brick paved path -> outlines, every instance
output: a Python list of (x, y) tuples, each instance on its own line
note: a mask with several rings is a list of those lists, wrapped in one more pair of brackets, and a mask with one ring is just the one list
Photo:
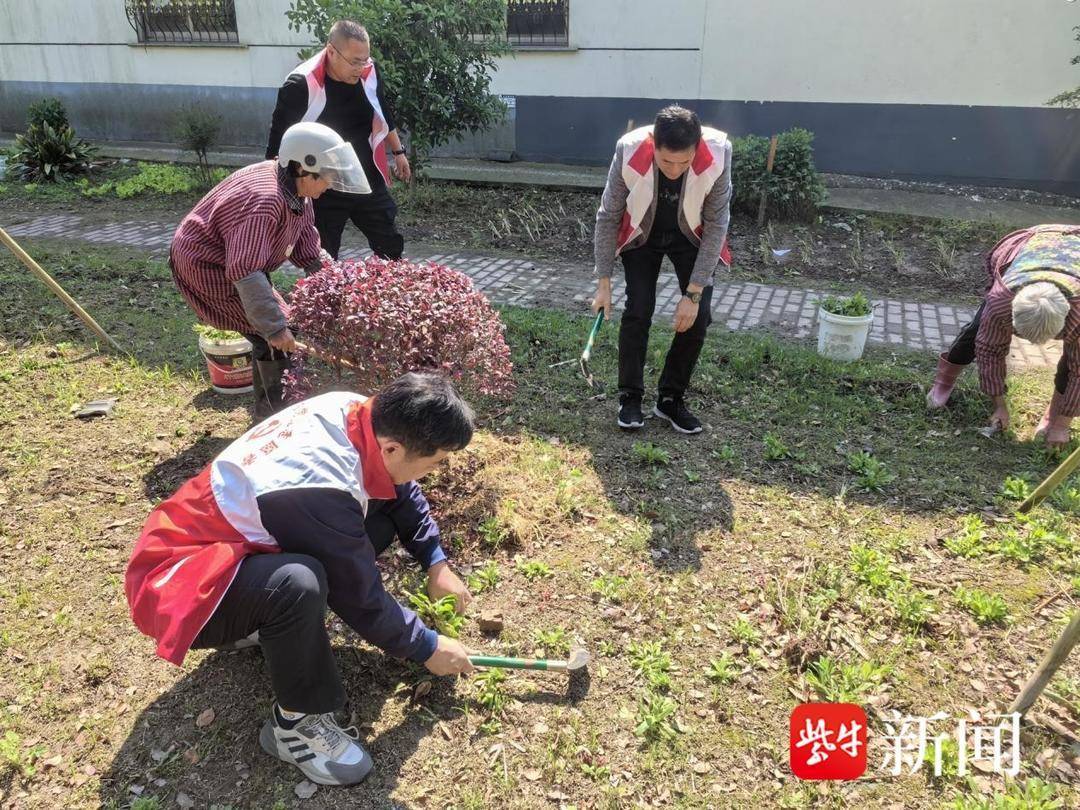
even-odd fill
[[(489, 257), (465, 252), (409, 254), (412, 259), (438, 261), (466, 273), (482, 291), (497, 303), (570, 309), (585, 311), (594, 288), (590, 267), (540, 264), (525, 259)], [(817, 301), (824, 293), (798, 288), (788, 288), (745, 282), (717, 283), (713, 296), (714, 325), (739, 330), (761, 327), (797, 338), (807, 338), (816, 333)], [(870, 341), (929, 351), (947, 345), (973, 313), (973, 309), (949, 304), (930, 304), (878, 298)], [(78, 215), (46, 215), (5, 229), (14, 237), (52, 237), (106, 244), (120, 244), (162, 252), (167, 249), (175, 224), (132, 221), (101, 226), (83, 222)], [(1014, 366), (1039, 367), (1056, 364), (1062, 352), (1058, 341), (1041, 348), (1015, 338), (1009, 358)], [(671, 317), (680, 295), (673, 272), (662, 273), (657, 293), (657, 316)], [(370, 255), (370, 251), (356, 246), (359, 234), (349, 228), (342, 259)], [(614, 281), (615, 307), (620, 308), (624, 301), (623, 283), (617, 277)]]

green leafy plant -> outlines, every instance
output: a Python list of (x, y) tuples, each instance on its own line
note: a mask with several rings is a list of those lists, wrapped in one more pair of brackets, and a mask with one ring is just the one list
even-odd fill
[(205, 324), (197, 323), (192, 326), (193, 331), (200, 336), (211, 342), (228, 342), (243, 339), (243, 335), (235, 331), (218, 329)]
[(594, 593), (612, 602), (617, 603), (621, 602), (625, 595), (628, 580), (626, 577), (610, 574), (603, 574), (592, 581), (591, 586)]
[(468, 576), (467, 581), (468, 588), (474, 593), (478, 594), (488, 590), (493, 590), (499, 581), (500, 577), (497, 564), (490, 559), (483, 567), (476, 569)]
[(925, 594), (902, 583), (896, 583), (886, 592), (886, 598), (892, 606), (900, 622), (914, 630), (920, 629), (930, 620), (933, 610), (933, 603)]
[(962, 519), (959, 533), (945, 539), (944, 544), (949, 551), (958, 556), (966, 558), (974, 558), (987, 551), (985, 543), (986, 537), (986, 525), (979, 515), (967, 515)]
[(1006, 478), (1002, 485), (1002, 495), (1007, 499), (1017, 501), (1023, 501), (1031, 494), (1032, 490), (1030, 483), (1022, 477), (1011, 476)]
[(570, 647), (570, 637), (564, 627), (555, 627), (547, 630), (535, 630), (534, 637), (536, 642), (543, 650), (547, 656), (555, 656), (568, 654)]
[(985, 626), (998, 623), (1005, 623), (1008, 618), (1008, 610), (1007, 605), (1001, 596), (988, 593), (979, 589), (967, 589), (962, 586), (957, 586), (954, 596), (958, 605), (970, 613), (978, 624)]
[(770, 139), (761, 136), (751, 135), (734, 139), (732, 160), (733, 210), (756, 215), (762, 192), (767, 192), (768, 211), (777, 218), (813, 220), (825, 197), (825, 189), (820, 175), (816, 169), (813, 156), (813, 134), (805, 129), (795, 128), (779, 134), (773, 172), (766, 171)]
[(529, 580), (549, 577), (553, 576), (553, 571), (548, 564), (540, 561), (528, 561), (518, 559), (515, 564), (516, 569)]
[(888, 558), (878, 550), (859, 544), (853, 544), (851, 550), (851, 570), (857, 580), (875, 593), (884, 593), (894, 581), (894, 577), (890, 570)]
[(214, 183), (213, 174), (208, 159), (208, 152), (217, 144), (221, 128), (221, 117), (199, 107), (192, 105), (184, 108), (178, 113), (173, 128), (175, 137), (183, 150), (193, 152), (196, 157), (199, 176), (203, 187), (208, 187)]
[(671, 686), (670, 676), (671, 662), (670, 655), (664, 651), (660, 642), (631, 642), (628, 646), (631, 666), (653, 689), (666, 690)]
[(860, 317), (868, 315), (872, 312), (873, 307), (866, 295), (860, 291), (849, 297), (829, 296), (821, 300), (820, 307), (827, 312), (837, 315), (851, 317)]
[(55, 128), (46, 121), (29, 127), (26, 132), (15, 135), (15, 144), (7, 171), (14, 177), (27, 183), (54, 182), (90, 171), (96, 151), (88, 142), (77, 136), (71, 127)]
[(881, 491), (897, 477), (889, 471), (884, 463), (865, 451), (859, 451), (848, 456), (848, 465), (850, 470), (858, 475), (856, 483), (861, 489), (869, 491)]
[(44, 97), (30, 104), (27, 109), (26, 119), (28, 128), (47, 124), (58, 132), (69, 127), (69, 121), (65, 105), (58, 97)]
[(738, 457), (737, 451), (729, 445), (725, 444), (718, 449), (714, 449), (711, 454), (717, 459), (723, 462), (728, 463), (735, 461)]
[(945, 810), (1058, 810), (1067, 806), (1063, 800), (1057, 796), (1057, 789), (1054, 785), (1033, 777), (1022, 782), (1016, 781), (1010, 783), (1004, 794), (999, 794), (989, 798), (980, 796), (963, 796), (956, 798), (944, 806)]
[(870, 693), (888, 677), (889, 669), (866, 661), (855, 664), (838, 664), (829, 657), (823, 655), (811, 664), (806, 674), (807, 681), (822, 699), (830, 702), (859, 703), (864, 696)]
[(1062, 511), (1075, 515), (1080, 513), (1080, 488), (1073, 486), (1062, 486), (1054, 494), (1051, 501)]
[(1006, 558), (1023, 566), (1042, 559), (1044, 555), (1044, 549), (1038, 532), (1021, 531), (1014, 527), (1010, 526), (1002, 529), (992, 549)]
[(786, 444), (777, 436), (771, 432), (766, 434), (763, 438), (764, 450), (764, 456), (767, 461), (776, 461), (791, 457), (790, 451)]
[(326, 41), (330, 27), (338, 19), (360, 20), (366, 25), (380, 82), (392, 92), (396, 127), (409, 134), (410, 159), (416, 168), (431, 149), (467, 132), (482, 131), (504, 119), (507, 106), (489, 90), (491, 78), (497, 72), (496, 57), (506, 54), (506, 0), (427, 0), (421, 4), (410, 0), (294, 0), (286, 14), (291, 30), (310, 32), (320, 48)]
[(433, 602), (427, 594), (419, 592), (408, 593), (409, 602), (421, 620), (441, 634), (453, 638), (457, 638), (465, 623), (465, 617), (456, 611), (456, 597), (450, 594)]
[(23, 740), (15, 731), (7, 730), (0, 739), (0, 776), (10, 773), (17, 773), (25, 777), (33, 776), (36, 771), (35, 763), (42, 754), (44, 749), (40, 746), (25, 747)]
[(632, 452), (636, 460), (642, 464), (654, 466), (668, 466), (671, 462), (669, 451), (650, 442), (645, 442), (637, 441), (632, 446)]
[(510, 538), (510, 531), (503, 523), (498, 515), (492, 515), (485, 518), (479, 523), (477, 528), (483, 543), (492, 548), (498, 548), (504, 544)]
[(507, 676), (504, 670), (494, 668), (481, 672), (474, 680), (477, 703), (486, 711), (490, 719), (496, 719), (502, 714), (509, 699), (505, 686)]
[(709, 680), (719, 684), (727, 684), (732, 682), (738, 674), (738, 669), (732, 656), (728, 653), (724, 651), (719, 658), (711, 659), (706, 674)]
[(675, 723), (675, 714), (677, 710), (677, 705), (674, 700), (667, 696), (650, 693), (646, 693), (640, 701), (637, 716), (637, 723), (634, 733), (651, 743), (670, 742), (677, 737), (678, 729)]
[(757, 645), (761, 639), (760, 633), (754, 625), (744, 616), (739, 616), (732, 624), (730, 628), (731, 637), (736, 641), (746, 646)]

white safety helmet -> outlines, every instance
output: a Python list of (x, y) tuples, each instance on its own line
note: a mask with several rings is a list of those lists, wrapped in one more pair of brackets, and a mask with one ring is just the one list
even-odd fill
[(353, 147), (330, 127), (314, 122), (300, 122), (288, 128), (283, 135), (279, 149), (278, 162), (283, 167), (287, 167), (291, 161), (297, 162), (304, 171), (317, 174), (329, 180), (331, 188), (341, 192), (356, 194), (370, 194), (371, 189), (362, 167)]

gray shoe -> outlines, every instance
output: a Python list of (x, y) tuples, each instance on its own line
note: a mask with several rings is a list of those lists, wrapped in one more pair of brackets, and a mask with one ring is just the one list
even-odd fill
[(342, 728), (330, 713), (305, 715), (290, 729), (280, 726), (278, 709), (275, 705), (271, 719), (266, 722), (259, 735), (260, 745), (267, 753), (295, 766), (312, 782), (323, 785), (349, 785), (361, 782), (373, 768), (373, 760), (358, 741), (359, 733), (354, 727)]

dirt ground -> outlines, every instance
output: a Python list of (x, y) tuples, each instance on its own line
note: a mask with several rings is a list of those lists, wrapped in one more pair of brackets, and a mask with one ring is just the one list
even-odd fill
[[(471, 646), (498, 654), (562, 654), (579, 643), (594, 654), (585, 678), (519, 672), (500, 681), (432, 679), (423, 668), (386, 658), (332, 618), (335, 648), (350, 700), (348, 709), (377, 765), (364, 785), (299, 797), (300, 774), (260, 752), (256, 734), (273, 700), (259, 651), (194, 651), (181, 669), (160, 661), (130, 623), (121, 584), (126, 560), (146, 513), (250, 424), (244, 402), (210, 392), (195, 350), (191, 320), (160, 259), (34, 240), (27, 245), (131, 353), (130, 359), (98, 355), (75, 320), (7, 255), (0, 261), (0, 659), (0, 805), (16, 808), (435, 808), (810, 807), (957, 808), (1074, 806), (1080, 763), (1070, 739), (1080, 722), (1080, 663), (1071, 660), (1022, 733), (1022, 773), (1008, 784), (981, 760), (959, 776), (957, 752), (946, 750), (942, 777), (912, 759), (896, 777), (885, 766), (889, 720), (945, 712), (942, 730), (1003, 711), (1077, 605), (1080, 493), (1075, 482), (1027, 522), (1010, 518), (1015, 498), (1056, 464), (1029, 435), (1050, 390), (1045, 372), (1016, 376), (1010, 394), (1014, 431), (988, 442), (976, 433), (988, 410), (969, 374), (946, 413), (927, 415), (922, 403), (932, 358), (876, 348), (858, 365), (834, 365), (801, 346), (756, 333), (712, 336), (696, 376), (690, 402), (708, 426), (699, 437), (681, 437), (653, 420), (637, 435), (613, 428), (614, 337), (604, 331), (593, 358), (599, 389), (585, 387), (573, 365), (587, 321), (550, 310), (504, 310), (519, 389), (510, 403), (478, 403), (482, 429), (476, 441), (425, 482), (455, 565), (468, 574), (494, 568), (498, 582), (481, 590), (462, 637)], [(788, 717), (794, 705), (807, 699), (850, 700), (865, 706), (871, 722), (870, 770), (852, 783), (800, 783), (788, 770)], [(410, 560), (392, 552), (384, 560), (387, 588), (398, 595), (421, 584)], [(117, 397), (114, 416), (89, 422), (72, 418), (72, 406), (101, 397)], [(474, 616), (501, 609), (508, 623), (499, 637), (480, 633)], [(654, 381), (671, 331), (657, 326), (646, 377)]]

